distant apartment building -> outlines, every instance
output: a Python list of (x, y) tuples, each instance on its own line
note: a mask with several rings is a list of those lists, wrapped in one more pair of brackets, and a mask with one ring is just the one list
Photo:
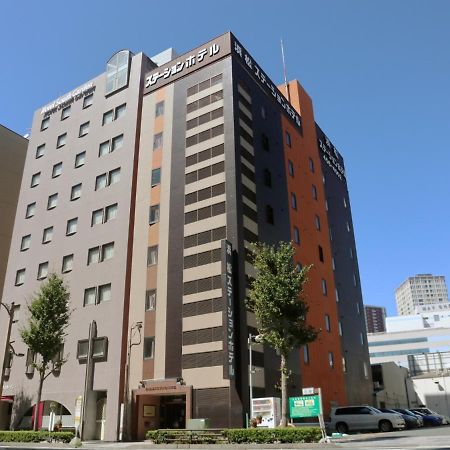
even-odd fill
[[(123, 50), (110, 57), (105, 73), (36, 111), (22, 185), (6, 281), (6, 295), (24, 305), (51, 271), (61, 274), (69, 285), (74, 310), (64, 350), (68, 360), (59, 373), (47, 378), (38, 412), (40, 426), (48, 424), (49, 403), (58, 403), (65, 426), (73, 423), (75, 401), (83, 402), (83, 438), (117, 440), (125, 433), (142, 439), (148, 429), (185, 427), (190, 418), (209, 418), (213, 427), (242, 426), (249, 411), (249, 371), (252, 375), (253, 397), (280, 396), (275, 386), (279, 378), (279, 357), (271, 349), (257, 343), (253, 348), (253, 367), (249, 367), (247, 341), (249, 333), (257, 334), (256, 318), (244, 307), (248, 287), (255, 275), (248, 247), (257, 240), (273, 245), (282, 240), (294, 242), (296, 267), (313, 264), (306, 290), (309, 323), (322, 331), (317, 341), (293, 353), (291, 361), (292, 376), (289, 387), (291, 394), (301, 393), (301, 387), (321, 386), (325, 412), (336, 404), (370, 402), (372, 385), (357, 257), (343, 158), (315, 121), (311, 99), (296, 80), (278, 89), (241, 43), (229, 32), (179, 57), (170, 52), (153, 58)], [(14, 399), (13, 421), (15, 428), (30, 421), (38, 381), (32, 365), (35, 356), (29, 352), (25, 358), (13, 360), (4, 393)], [(12, 331), (20, 352), (27, 353), (17, 334), (22, 321)]]
[(364, 307), (366, 326), (367, 333), (375, 333), (382, 332), (386, 331), (386, 308), (378, 306), (365, 305)]
[(425, 305), (438, 304), (447, 304), (449, 301), (448, 292), (444, 276), (434, 276), (430, 274), (420, 274), (407, 279), (396, 289), (395, 293), (398, 315), (410, 315), (415, 313), (415, 308)]

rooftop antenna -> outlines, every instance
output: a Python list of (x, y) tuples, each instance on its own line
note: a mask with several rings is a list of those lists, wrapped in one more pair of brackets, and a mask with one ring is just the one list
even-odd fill
[(281, 45), (281, 51), (282, 57), (283, 71), (285, 88), (286, 90), (287, 99), (290, 103), (290, 95), (289, 88), (287, 80), (286, 69), (285, 58), (284, 51), (283, 40), (282, 38), (280, 39)]

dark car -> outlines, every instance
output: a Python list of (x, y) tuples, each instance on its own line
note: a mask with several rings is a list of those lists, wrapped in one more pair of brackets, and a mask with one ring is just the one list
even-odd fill
[(421, 408), (415, 408), (414, 407), (413, 412), (419, 412), (423, 414), (436, 416), (441, 418), (442, 420), (442, 425), (448, 425), (449, 423), (449, 419), (448, 417), (443, 415), (424, 407), (419, 407)]
[(426, 414), (416, 410), (417, 409), (413, 409), (412, 412), (416, 413), (422, 417), (424, 422), (424, 426), (440, 426), (444, 423), (441, 417), (430, 414)]
[(420, 415), (415, 414), (408, 410), (400, 408), (393, 408), (392, 410), (401, 414), (405, 420), (405, 421), (407, 428), (416, 428), (423, 427), (424, 425), (423, 419)]

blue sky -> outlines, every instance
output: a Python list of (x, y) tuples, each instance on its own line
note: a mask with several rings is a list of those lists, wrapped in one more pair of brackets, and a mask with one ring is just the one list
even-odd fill
[(385, 305), (390, 315), (395, 314), (394, 288), (408, 276), (420, 273), (443, 274), (450, 280), (449, 210), (450, 120), (450, 1), (380, 0), (249, 1), (124, 1), (110, 0), (67, 2), (42, 0), (38, 2), (7, 2), (2, 5), (1, 48), (0, 123), (22, 134), (30, 127), (34, 110), (103, 71), (109, 56), (122, 47), (152, 55), (172, 45), (180, 54), (228, 30), (232, 30), (275, 82), (283, 81), (279, 43), (281, 36), (285, 44), (288, 78), (297, 78), (312, 97), (317, 121), (345, 157), (365, 304)]

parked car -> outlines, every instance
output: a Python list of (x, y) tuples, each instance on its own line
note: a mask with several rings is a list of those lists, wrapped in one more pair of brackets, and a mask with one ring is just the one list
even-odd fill
[(405, 415), (411, 417), (416, 418), (419, 424), (419, 427), (423, 427), (424, 425), (423, 417), (418, 414), (411, 411), (407, 409), (397, 408), (393, 408), (393, 410), (402, 414), (405, 419)]
[(421, 416), (422, 416), (424, 422), (424, 426), (438, 426), (442, 425), (443, 422), (441, 417), (434, 415), (430, 414), (426, 414), (416, 410), (417, 409), (412, 409), (411, 411)]
[[(407, 414), (400, 411), (398, 409), (394, 410), (395, 409), (377, 408), (381, 411), (387, 413), (397, 413), (401, 414), (401, 415), (405, 421), (406, 428), (410, 429), (414, 428), (418, 428), (422, 425), (420, 425), (420, 421), (418, 417), (413, 415), (414, 414)], [(423, 421), (422, 424), (423, 426)]]
[(340, 433), (347, 433), (350, 431), (373, 430), (378, 430), (384, 432), (392, 431), (394, 429), (405, 429), (405, 421), (400, 413), (384, 413), (373, 407), (366, 405), (360, 406), (336, 407), (331, 409), (330, 420), (330, 428)]
[(448, 417), (431, 410), (427, 408), (421, 407), (423, 408), (414, 408), (413, 411), (420, 412), (424, 414), (436, 416), (441, 418), (442, 420), (442, 425), (448, 425), (450, 422), (449, 418)]

